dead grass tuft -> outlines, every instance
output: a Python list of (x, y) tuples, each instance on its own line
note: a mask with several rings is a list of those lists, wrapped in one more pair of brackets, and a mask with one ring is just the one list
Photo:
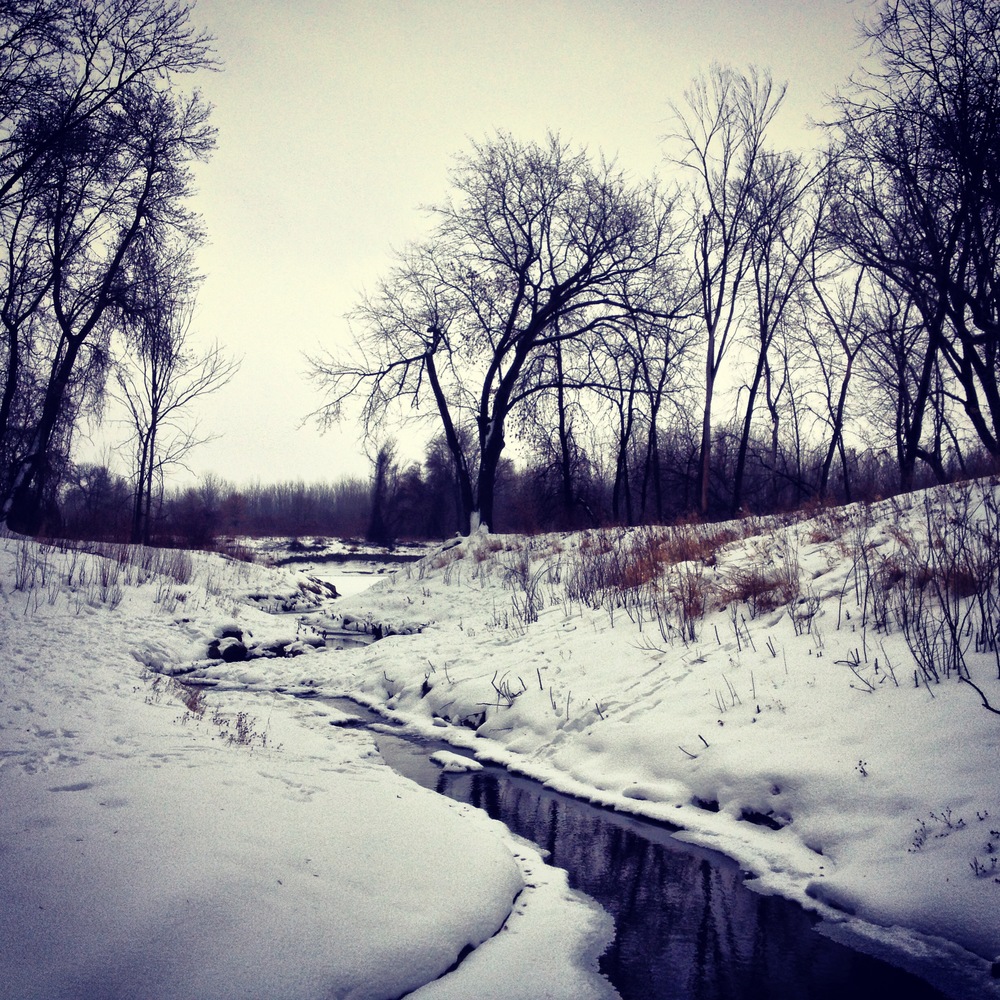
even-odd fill
[(733, 603), (745, 603), (749, 609), (752, 618), (789, 605), (799, 598), (801, 590), (797, 564), (789, 560), (778, 566), (755, 565), (747, 567), (739, 567), (731, 571), (718, 591), (720, 609)]

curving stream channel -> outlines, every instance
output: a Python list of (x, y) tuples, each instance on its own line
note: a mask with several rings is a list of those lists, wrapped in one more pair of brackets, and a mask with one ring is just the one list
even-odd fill
[(790, 901), (750, 891), (740, 867), (728, 858), (675, 841), (669, 828), (593, 806), (550, 790), (539, 783), (491, 766), (475, 772), (445, 772), (428, 758), (439, 748), (459, 752), (450, 745), (393, 733), (379, 716), (346, 699), (329, 699), (337, 708), (355, 717), (371, 732), (382, 756), (396, 771), (439, 793), (480, 808), (547, 852), (549, 862), (568, 871), (570, 885), (597, 900), (613, 917), (617, 931), (599, 966), (624, 1000), (768, 1000), (795, 998), (814, 1000), (883, 1000), (891, 996), (928, 1000), (946, 996), (916, 976), (831, 940), (815, 931), (818, 919)]

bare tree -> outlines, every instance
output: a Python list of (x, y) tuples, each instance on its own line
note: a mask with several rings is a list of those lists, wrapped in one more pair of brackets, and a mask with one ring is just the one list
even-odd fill
[(838, 119), (833, 125), (843, 165), (843, 197), (837, 219), (840, 238), (857, 260), (883, 272), (919, 310), (928, 343), (916, 388), (903, 465), (904, 480), (911, 480), (924, 416), (935, 385), (938, 360), (943, 360), (960, 389), (964, 413), (989, 453), (1000, 458), (1000, 152), (1000, 3), (994, 0), (893, 0), (879, 4), (866, 28), (874, 63), (837, 102)]
[(526, 398), (516, 413), (512, 413), (510, 422), (516, 436), (531, 452), (530, 464), (533, 478), (544, 501), (547, 525), (562, 528), (572, 527), (583, 519), (592, 520), (582, 489), (589, 472), (589, 462), (581, 439), (591, 422), (592, 408), (587, 405), (589, 367), (586, 351), (569, 349), (562, 341), (557, 341), (545, 356), (539, 356), (539, 378), (551, 387)]
[(636, 507), (633, 496), (633, 474), (634, 460), (638, 447), (638, 429), (641, 423), (642, 393), (642, 377), (640, 352), (631, 338), (619, 336), (598, 336), (588, 352), (594, 372), (589, 380), (592, 393), (604, 403), (611, 415), (609, 430), (614, 470), (611, 491), (611, 514), (614, 522), (632, 525), (636, 520)]
[[(330, 355), (310, 359), (312, 373), (328, 394), (320, 419), (337, 419), (346, 400), (361, 397), (365, 427), (374, 432), (393, 403), (408, 403), (420, 415), (429, 403), (442, 429), (459, 478), (466, 530), (493, 523), (496, 484), (508, 419), (529, 396), (552, 386), (554, 346), (569, 347), (638, 313), (663, 310), (657, 279), (676, 252), (669, 223), (671, 204), (651, 186), (633, 187), (613, 164), (593, 160), (552, 135), (544, 145), (521, 143), (503, 133), (459, 159), (452, 175), (453, 197), (432, 210), (437, 221), (431, 238), (401, 254), (397, 266), (352, 315), (356, 341), (352, 356)], [(470, 456), (462, 445), (464, 430), (470, 431), (476, 449)]]
[[(591, 401), (595, 396), (611, 419), (602, 418), (601, 423), (606, 426), (605, 443), (611, 445), (614, 470), (611, 488), (611, 516), (618, 523), (631, 524), (664, 516), (663, 478), (661, 466), (661, 425), (669, 402), (682, 387), (687, 376), (686, 359), (690, 338), (687, 322), (682, 317), (672, 320), (636, 315), (626, 324), (601, 331), (588, 346), (589, 369), (582, 383)], [(683, 302), (683, 292), (674, 290), (672, 299)]]
[[(5, 391), (18, 392), (25, 352), (32, 353), (40, 393), (27, 432), (14, 458), (0, 516), (30, 530), (38, 525), (38, 496), (58, 428), (73, 418), (71, 402), (85, 383), (91, 395), (99, 395), (110, 352), (105, 312), (119, 304), (125, 291), (122, 279), (132, 246), (146, 226), (198, 236), (198, 220), (183, 206), (190, 187), (188, 164), (212, 151), (215, 133), (208, 124), (209, 109), (197, 92), (185, 96), (174, 87), (175, 76), (214, 65), (209, 37), (190, 25), (190, 4), (160, 0), (85, 0), (65, 5), (28, 2), (7, 4), (8, 18), (1, 41), (16, 67), (0, 73), (0, 98), (5, 116), (0, 128), (0, 222), (6, 254), (3, 279), (8, 307)], [(9, 412), (0, 411), (8, 423), (0, 427), (0, 440), (11, 434)]]
[(834, 458), (840, 456), (846, 501), (852, 500), (844, 435), (849, 392), (856, 363), (872, 328), (866, 319), (864, 292), (867, 274), (864, 268), (849, 268), (814, 254), (809, 257), (809, 278), (812, 292), (810, 320), (805, 338), (812, 355), (812, 364), (819, 377), (813, 380), (813, 394), (820, 398), (818, 419), (827, 429), (828, 441), (822, 460), (815, 492), (821, 499), (827, 496)]
[[(771, 391), (772, 383), (769, 359), (772, 341), (785, 319), (787, 311), (804, 279), (803, 267), (819, 231), (816, 214), (807, 211), (805, 199), (817, 176), (809, 171), (801, 158), (789, 153), (762, 151), (750, 180), (747, 214), (750, 288), (756, 356), (751, 377), (746, 385), (747, 399), (732, 488), (731, 511), (735, 516), (742, 506), (744, 477), (755, 407), (762, 382), (766, 381), (767, 396), (774, 424), (777, 420)], [(774, 432), (776, 452), (777, 426)]]
[(775, 86), (768, 74), (752, 69), (746, 74), (715, 64), (708, 75), (697, 78), (684, 94), (684, 106), (672, 105), (676, 126), (668, 140), (679, 151), (672, 153), (674, 161), (689, 169), (694, 176), (689, 189), (693, 242), (693, 271), (695, 278), (697, 306), (705, 337), (704, 392), (700, 462), (700, 511), (708, 511), (712, 442), (712, 409), (718, 375), (740, 320), (740, 292), (751, 261), (748, 228), (752, 194), (768, 128), (783, 102), (785, 86)]
[(0, 321), (3, 333), (3, 348), (0, 357), (0, 377), (2, 384), (0, 395), (0, 497), (5, 496), (10, 483), (5, 481), (12, 472), (22, 445), (18, 431), (26, 426), (25, 405), (34, 393), (32, 365), (38, 352), (32, 349), (40, 337), (43, 320), (42, 307), (51, 286), (51, 270), (44, 265), (44, 242), (48, 233), (36, 204), (37, 192), (29, 185), (22, 185), (0, 205), (0, 250), (2, 254), (0, 294)]
[(944, 437), (949, 424), (942, 357), (914, 299), (883, 273), (869, 274), (860, 317), (862, 336), (859, 372), (872, 422), (891, 432), (891, 444), (899, 477), (899, 485), (903, 490), (913, 488), (918, 460), (924, 464), (940, 483), (945, 480)]
[(129, 349), (115, 368), (117, 395), (129, 414), (134, 448), (132, 476), (133, 494), (131, 541), (149, 543), (154, 499), (162, 499), (164, 470), (183, 464), (191, 449), (209, 439), (198, 436), (197, 423), (188, 419), (192, 403), (224, 386), (239, 368), (239, 362), (228, 358), (217, 343), (200, 353), (192, 349), (191, 338), (195, 299), (201, 276), (194, 274), (189, 245), (156, 245), (145, 232), (136, 245), (134, 265), (126, 271), (130, 289), (122, 315)]

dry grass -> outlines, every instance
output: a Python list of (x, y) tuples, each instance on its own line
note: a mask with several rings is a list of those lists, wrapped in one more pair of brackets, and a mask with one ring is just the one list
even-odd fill
[(720, 610), (734, 603), (747, 604), (752, 618), (791, 604), (799, 598), (801, 589), (797, 562), (786, 560), (780, 565), (768, 565), (758, 564), (737, 568), (730, 572), (717, 592)]

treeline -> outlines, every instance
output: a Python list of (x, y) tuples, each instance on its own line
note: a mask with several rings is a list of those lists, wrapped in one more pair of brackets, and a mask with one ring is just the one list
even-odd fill
[(434, 208), (431, 235), (397, 252), (394, 265), (352, 313), (353, 346), (312, 358), (312, 374), (326, 394), (324, 421), (359, 411), (370, 441), (381, 441), (393, 417), (436, 422), (453, 471), (463, 531), (511, 520), (503, 479), (509, 437), (536, 456), (558, 510), (606, 511), (621, 524), (691, 511), (705, 518), (770, 505), (864, 495), (868, 481), (886, 479), (878, 492), (911, 487), (1000, 459), (1000, 93), (1000, 4), (995, 0), (894, 0), (872, 4), (864, 30), (864, 65), (831, 101), (818, 150), (805, 154), (780, 147), (773, 139), (786, 88), (765, 72), (715, 65), (670, 105), (670, 132), (663, 145), (668, 181), (636, 182), (615, 165), (553, 135), (539, 144), (502, 132), (455, 159), (448, 198)]
[[(235, 485), (211, 476), (198, 486), (172, 491), (154, 506), (150, 541), (157, 545), (212, 548), (225, 538), (254, 537), (314, 538), (321, 537), (351, 538), (387, 546), (406, 540), (437, 540), (452, 536), (463, 527), (460, 488), (442, 445), (435, 443), (420, 460), (397, 457), (391, 448), (383, 449), (371, 479), (350, 478), (336, 483), (290, 483)], [(699, 487), (696, 435), (686, 439), (660, 443), (654, 480), (640, 462), (630, 468), (623, 510), (616, 511), (616, 466), (607, 456), (578, 454), (569, 474), (553, 457), (536, 454), (521, 466), (505, 459), (498, 472), (498, 531), (524, 533), (602, 526), (672, 523), (691, 519)], [(120, 541), (130, 538), (132, 490), (128, 480), (98, 465), (75, 467), (60, 491), (51, 533), (65, 537)], [(784, 453), (775, 469), (769, 441), (753, 440), (746, 476), (747, 512), (782, 512), (814, 505), (822, 455), (813, 452), (809, 480), (799, 478), (799, 464)], [(900, 493), (898, 469), (892, 455), (862, 450), (846, 452), (846, 479), (838, 474), (827, 493), (827, 502), (870, 501)], [(712, 517), (727, 517), (726, 498), (738, 455), (739, 436), (735, 428), (716, 428)], [(964, 464), (947, 470), (951, 479), (995, 472), (995, 462), (982, 450)], [(938, 475), (924, 468), (913, 486), (926, 486), (938, 481)]]
[[(294, 482), (235, 486), (210, 475), (197, 486), (171, 491), (154, 504), (150, 527), (151, 544), (197, 548), (212, 547), (221, 536), (324, 536), (364, 538), (371, 517), (371, 483), (351, 478), (335, 484)], [(59, 493), (55, 517), (45, 530), (62, 537), (123, 541), (131, 537), (132, 488), (128, 479), (98, 465), (77, 466)]]
[[(763, 71), (715, 65), (669, 104), (665, 180), (636, 181), (608, 160), (552, 135), (539, 144), (501, 132), (457, 158), (428, 237), (407, 247), (352, 314), (352, 346), (310, 359), (311, 375), (325, 392), (322, 422), (357, 415), (377, 459), (370, 484), (234, 487), (213, 481), (171, 494), (164, 472), (198, 442), (178, 411), (225, 381), (234, 368), (217, 349), (196, 357), (184, 343), (199, 280), (193, 257), (205, 234), (189, 205), (191, 169), (216, 143), (205, 100), (178, 85), (184, 75), (216, 65), (211, 38), (191, 24), (192, 3), (177, 0), (0, 1), (0, 520), (17, 530), (78, 533), (201, 544), (216, 534), (362, 534), (370, 538), (439, 537), (484, 526), (504, 530), (713, 518), (880, 495), (997, 468), (1000, 441), (1000, 0), (878, 0), (868, 9), (863, 66), (831, 101), (818, 149), (805, 154), (780, 147), (772, 138), (786, 89)], [(128, 479), (70, 462), (74, 432), (83, 418), (99, 414), (108, 391), (115, 391), (133, 422)], [(428, 420), (437, 436), (421, 460), (402, 460), (386, 442), (406, 420)]]
[[(536, 452), (523, 463), (502, 460), (497, 477), (497, 514), (493, 529), (502, 532), (527, 532), (724, 519), (730, 516), (731, 483), (739, 460), (741, 436), (739, 427), (715, 427), (709, 512), (703, 517), (697, 509), (700, 488), (699, 437), (693, 429), (686, 438), (677, 433), (659, 440), (653, 461), (647, 448), (636, 448), (623, 474), (615, 454), (610, 450), (573, 448), (569, 464), (558, 451)], [(823, 474), (824, 451), (817, 445), (804, 455), (773, 448), (769, 438), (751, 437), (744, 469), (744, 503), (738, 514), (791, 512), (805, 508), (859, 501), (870, 502), (943, 481), (960, 480), (997, 471), (997, 462), (983, 449), (976, 449), (942, 470), (919, 469), (904, 488), (896, 460), (890, 452), (847, 448), (821, 499), (817, 486)], [(444, 445), (433, 443), (424, 462), (398, 462), (389, 447), (378, 458), (385, 462), (384, 483), (373, 477), (366, 537), (386, 543), (399, 538), (440, 538), (465, 530), (459, 477), (447, 474)]]

